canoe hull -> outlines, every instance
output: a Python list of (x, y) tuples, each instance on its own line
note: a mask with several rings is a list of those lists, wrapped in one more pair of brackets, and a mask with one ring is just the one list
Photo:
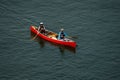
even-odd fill
[(35, 33), (37, 35), (41, 38), (48, 41), (53, 43), (62, 45), (71, 47), (75, 48), (76, 46), (76, 42), (72, 41), (63, 41), (51, 38), (40, 33), (39, 32), (34, 26), (30, 26), (30, 28), (31, 32)]

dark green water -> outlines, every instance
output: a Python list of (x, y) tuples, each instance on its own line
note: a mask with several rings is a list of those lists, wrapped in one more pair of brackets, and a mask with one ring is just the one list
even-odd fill
[[(120, 0), (0, 0), (0, 80), (120, 80), (120, 24)], [(34, 25), (38, 26), (38, 25), (42, 20), (47, 28), (53, 31), (58, 32), (61, 27), (63, 27), (66, 33), (73, 36), (77, 36), (79, 39), (74, 39), (77, 43), (76, 54), (67, 49), (60, 50), (62, 49), (57, 46), (54, 46), (46, 42), (43, 48), (39, 42), (30, 40), (31, 37), (29, 29), (30, 25)]]

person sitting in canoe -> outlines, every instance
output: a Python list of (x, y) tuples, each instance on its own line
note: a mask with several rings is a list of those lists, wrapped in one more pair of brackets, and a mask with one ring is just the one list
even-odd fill
[(62, 28), (59, 33), (58, 36), (59, 41), (60, 40), (64, 40), (65, 36), (67, 36), (67, 34), (65, 33), (63, 28)]
[(40, 33), (45, 34), (45, 27), (43, 26), (43, 22), (40, 22), (40, 24), (38, 28), (38, 31), (40, 31)]

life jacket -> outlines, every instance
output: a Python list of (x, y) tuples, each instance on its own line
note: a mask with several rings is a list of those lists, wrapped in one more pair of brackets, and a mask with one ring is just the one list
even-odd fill
[(40, 33), (45, 33), (45, 27), (43, 26), (39, 26), (39, 29)]
[(64, 39), (65, 34), (63, 33), (65, 32), (61, 32), (60, 37), (60, 39)]
[(40, 30), (44, 30), (46, 29), (42, 26), (40, 26)]

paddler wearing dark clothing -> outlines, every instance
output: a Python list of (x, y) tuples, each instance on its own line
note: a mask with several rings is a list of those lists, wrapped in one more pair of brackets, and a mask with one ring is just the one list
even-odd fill
[(43, 26), (43, 22), (40, 22), (40, 24), (38, 30), (39, 31), (41, 31), (39, 32), (45, 34), (45, 27)]

